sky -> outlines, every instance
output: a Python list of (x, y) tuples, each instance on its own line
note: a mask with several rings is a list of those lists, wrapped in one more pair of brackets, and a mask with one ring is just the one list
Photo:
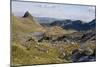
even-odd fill
[(95, 17), (95, 6), (93, 6), (87, 5), (89, 6), (84, 5), (80, 5), (66, 4), (60, 4), (50, 3), (46, 3), (32, 2), (24, 2), (12, 1), (12, 13), (15, 15), (19, 16), (23, 16), (26, 11), (28, 11), (33, 15), (31, 16), (42, 17), (47, 17), (51, 18), (66, 19), (77, 20), (81, 20), (85, 22), (87, 22), (92, 21)]

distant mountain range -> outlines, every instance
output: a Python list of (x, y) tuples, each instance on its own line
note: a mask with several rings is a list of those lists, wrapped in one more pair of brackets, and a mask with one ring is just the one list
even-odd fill
[(96, 27), (96, 19), (94, 19), (91, 21), (86, 23), (80, 20), (74, 20), (74, 21), (70, 19), (64, 19), (66, 20), (62, 19), (53, 18), (45, 17), (36, 17), (37, 21), (43, 26), (51, 27), (54, 26), (58, 26), (63, 28), (64, 29), (73, 29), (79, 31), (86, 31), (91, 29), (95, 29)]
[(80, 31), (84, 31), (92, 29), (95, 29), (96, 27), (96, 19), (93, 20), (87, 23), (82, 22), (81, 20), (77, 20), (73, 21), (71, 20), (67, 20), (55, 21), (50, 24), (52, 26), (59, 26), (65, 29), (74, 29)]
[(36, 17), (37, 21), (40, 23), (51, 23), (57, 20), (60, 20), (56, 18), (43, 17)]
[(39, 22), (42, 26), (52, 27), (53, 26), (57, 26), (62, 27), (62, 28), (67, 30), (68, 29), (73, 29), (79, 31), (86, 31), (91, 29), (95, 29), (96, 27), (96, 19), (94, 19), (91, 21), (86, 23), (80, 20), (76, 20), (74, 21), (70, 19), (61, 19), (57, 18), (43, 17), (32, 17), (30, 13), (28, 12), (26, 12), (23, 17), (24, 18), (28, 16), (29, 17), (32, 19), (36, 19), (38, 23)]

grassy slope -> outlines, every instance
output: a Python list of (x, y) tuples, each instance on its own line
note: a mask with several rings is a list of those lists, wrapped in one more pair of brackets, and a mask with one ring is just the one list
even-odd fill
[[(50, 44), (46, 43), (42, 43), (42, 44), (38, 46), (38, 48), (34, 46), (38, 45), (36, 43), (32, 43), (32, 45), (30, 49), (31, 50), (26, 50), (26, 48), (22, 46), (22, 43), (21, 45), (20, 40), (21, 36), (26, 35), (29, 33), (36, 31), (44, 31), (43, 27), (37, 23), (38, 22), (34, 20), (36, 19), (31, 20), (28, 18), (20, 18), (13, 16), (12, 17), (12, 38), (13, 36), (12, 41), (13, 41), (12, 44), (12, 65), (28, 64), (44, 64), (48, 63), (46, 64), (53, 63), (61, 63), (65, 62), (64, 60), (59, 58), (60, 55), (59, 48), (50, 46)], [(39, 50), (39, 48), (46, 49), (48, 50), (48, 53), (44, 52)], [(19, 35), (20, 35), (20, 37), (16, 37)]]
[[(38, 24), (35, 20), (31, 20), (28, 18), (19, 18), (15, 16), (12, 16), (12, 24), (11, 22), (12, 26), (12, 58), (13, 64), (26, 64), (27, 61), (27, 64), (31, 63), (29, 64), (33, 63), (31, 59), (32, 59), (30, 55), (32, 54), (29, 52), (24, 51), (26, 50), (25, 47), (21, 46), (20, 40), (21, 36), (26, 35), (29, 33), (38, 31), (42, 31), (42, 26)], [(32, 62), (29, 62), (30, 61)]]
[(42, 28), (40, 24), (39, 26), (39, 24), (34, 21), (36, 20), (33, 20), (33, 21), (28, 18), (19, 18), (15, 16), (12, 16), (12, 32), (14, 33), (18, 33), (16, 32), (20, 33), (18, 32), (28, 33), (36, 31), (38, 31)]
[[(60, 58), (61, 56), (63, 57), (59, 50), (60, 49), (59, 45), (58, 47), (51, 46), (51, 44), (49, 43), (42, 43), (36, 47), (37, 44), (35, 43), (33, 43), (30, 49), (31, 50), (25, 50), (27, 49), (23, 46), (22, 45), (20, 42), (21, 40), (20, 41), (21, 36), (26, 35), (32, 32), (39, 31), (45, 31), (45, 30), (42, 26), (37, 23), (38, 22), (34, 20), (36, 19), (31, 20), (28, 18), (19, 18), (15, 16), (12, 16), (12, 65), (18, 65), (23, 64), (21, 65), (25, 64), (23, 65), (27, 64), (25, 65), (30, 64), (44, 64), (57, 63), (70, 62), (69, 58), (68, 60), (63, 59), (65, 58)], [(60, 46), (64, 48), (67, 55), (67, 57), (69, 57), (73, 49), (79, 48), (79, 45), (72, 45), (74, 46), (66, 45), (62, 45), (64, 46)], [(55, 34), (59, 32), (59, 34), (57, 35), (62, 34), (62, 31), (66, 32), (60, 28), (58, 28), (58, 31), (56, 28), (51, 30), (54, 30), (49, 33), (54, 34)], [(41, 49), (47, 49), (48, 53), (44, 51), (38, 50)]]
[[(25, 64), (23, 65), (32, 64), (45, 64), (58, 63), (71, 62), (69, 59), (67, 60), (66, 58), (66, 61), (64, 60), (62, 55), (59, 51), (59, 47), (53, 47), (49, 45), (46, 44), (48, 43), (43, 43), (43, 45), (39, 45), (38, 47), (37, 49), (35, 46), (36, 46), (34, 43), (33, 47), (32, 45), (30, 50), (26, 50), (26, 48), (17, 43), (18, 44), (14, 43), (12, 46), (12, 56), (13, 60), (11, 61), (13, 61), (13, 65), (21, 65)], [(66, 45), (68, 46), (64, 45), (62, 47), (64, 48), (67, 55), (67, 57), (70, 57), (71, 53), (73, 49), (79, 48), (78, 44), (77, 46), (73, 45), (74, 46)], [(40, 51), (38, 48), (39, 48), (45, 49), (49, 50), (48, 51), (48, 53), (46, 52)]]
[(46, 34), (48, 36), (61, 36), (66, 34), (70, 34), (78, 31), (70, 29), (68, 30), (64, 30), (63, 28), (56, 26), (52, 26), (54, 27), (49, 28), (51, 27), (47, 28), (45, 29), (47, 29)]

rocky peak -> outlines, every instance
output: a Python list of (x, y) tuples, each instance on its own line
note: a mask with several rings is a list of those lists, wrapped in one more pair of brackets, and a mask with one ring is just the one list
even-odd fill
[(26, 11), (23, 17), (24, 18), (28, 18), (33, 19), (33, 16), (27, 11)]

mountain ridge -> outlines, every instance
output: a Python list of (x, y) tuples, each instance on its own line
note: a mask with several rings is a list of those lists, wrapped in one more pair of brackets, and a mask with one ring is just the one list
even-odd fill
[(63, 28), (64, 29), (74, 29), (79, 31), (83, 31), (92, 29), (96, 27), (95, 24), (96, 26), (96, 19), (93, 20), (88, 23), (83, 23), (83, 21), (79, 20), (72, 21), (70, 20), (56, 21), (53, 22), (49, 25), (54, 26), (59, 26)]

